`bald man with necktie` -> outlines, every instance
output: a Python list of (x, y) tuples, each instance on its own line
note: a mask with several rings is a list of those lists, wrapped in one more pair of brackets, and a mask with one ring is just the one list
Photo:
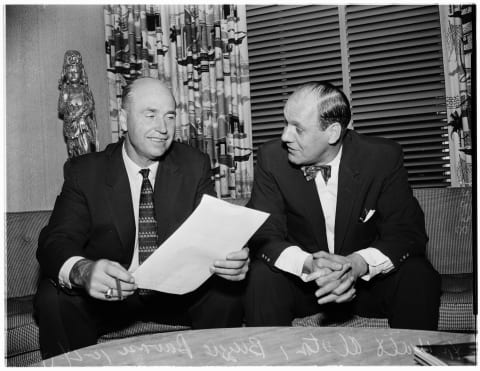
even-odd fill
[[(212, 277), (191, 293), (177, 295), (154, 291), (139, 290), (131, 273), (185, 221), (198, 204), (204, 194), (214, 194), (209, 157), (193, 147), (174, 141), (175, 129), (176, 102), (171, 92), (163, 82), (152, 78), (138, 78), (123, 89), (120, 123), (126, 135), (119, 142), (108, 145), (104, 151), (74, 158), (66, 166), (64, 183), (47, 226), (40, 235), (37, 256), (42, 272), (42, 278), (35, 299), (35, 314), (39, 323), (42, 358), (46, 358), (94, 344), (101, 335), (109, 331), (121, 328), (136, 321), (152, 321), (177, 325), (190, 325), (194, 328), (233, 327), (242, 325), (243, 315), (241, 300), (244, 279), (249, 265), (248, 248), (234, 252), (211, 264)], [(177, 264), (182, 265), (184, 257), (179, 255)]]

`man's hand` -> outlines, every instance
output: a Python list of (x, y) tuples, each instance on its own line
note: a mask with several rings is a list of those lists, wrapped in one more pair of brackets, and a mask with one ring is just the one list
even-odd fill
[(367, 273), (368, 266), (362, 257), (358, 254), (354, 253), (346, 257), (324, 252), (313, 253), (313, 272), (306, 277), (307, 282), (315, 280), (319, 288), (315, 294), (319, 304), (325, 304), (331, 302), (341, 303), (352, 300), (355, 296), (355, 283), (358, 278)]
[[(83, 259), (74, 264), (70, 274), (70, 281), (76, 286), (84, 288), (89, 295), (97, 299), (104, 300), (118, 300), (132, 295), (137, 288), (132, 275), (125, 269), (119, 263), (104, 259), (93, 261), (87, 259)], [(112, 298), (107, 298), (105, 295), (108, 289), (112, 289)], [(120, 294), (117, 288), (117, 278), (120, 282)]]
[(250, 261), (249, 256), (249, 249), (246, 247), (241, 250), (237, 251), (231, 253), (226, 256), (226, 260), (215, 261), (213, 266), (210, 269), (211, 273), (217, 274), (219, 276), (228, 280), (234, 281), (238, 281), (243, 280), (246, 276), (249, 266)]
[[(307, 257), (307, 259), (305, 260), (302, 272), (310, 275), (311, 273), (316, 272), (315, 275), (319, 277), (322, 275), (329, 273), (333, 271), (341, 270), (343, 265), (331, 258), (331, 254), (321, 251)], [(307, 281), (313, 280), (312, 278)]]

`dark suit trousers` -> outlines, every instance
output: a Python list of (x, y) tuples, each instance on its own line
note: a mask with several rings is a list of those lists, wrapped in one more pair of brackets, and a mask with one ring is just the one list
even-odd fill
[(317, 299), (314, 294), (318, 287), (314, 282), (306, 283), (296, 276), (270, 267), (258, 259), (251, 264), (248, 280), (244, 306), (247, 326), (290, 326), (294, 318), (299, 318), (321, 312), (324, 324), (345, 320), (353, 314), (373, 318), (388, 318), (390, 327), (394, 328), (436, 330), (438, 323), (440, 299), (440, 276), (426, 259), (422, 257), (414, 257), (408, 259), (397, 269), (387, 274), (381, 274), (368, 281), (358, 279), (355, 285), (356, 289), (356, 296), (351, 302), (339, 304), (331, 303), (324, 305), (318, 305)]
[(63, 289), (53, 284), (52, 280), (41, 280), (35, 299), (35, 314), (40, 330), (40, 346), (43, 359), (83, 347), (95, 344), (100, 336), (106, 332), (121, 328), (136, 321), (152, 321), (166, 324), (191, 326), (195, 329), (242, 326), (243, 320), (243, 309), (241, 303), (241, 297), (245, 282), (232, 282), (213, 276), (198, 289), (191, 293), (183, 295), (175, 295), (156, 292), (152, 295), (140, 296), (136, 293), (123, 301), (106, 301), (94, 299), (81, 290), (73, 290)]

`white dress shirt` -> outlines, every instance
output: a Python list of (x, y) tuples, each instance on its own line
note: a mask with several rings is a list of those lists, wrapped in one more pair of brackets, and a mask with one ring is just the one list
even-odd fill
[[(336, 206), (338, 187), (338, 178), (342, 148), (341, 147), (335, 158), (326, 165), (331, 165), (331, 176), (326, 184), (320, 172), (318, 172), (315, 178), (315, 182), (325, 220), (326, 234), (328, 249), (330, 253), (334, 253), (334, 237), (336, 210)], [(311, 254), (303, 250), (297, 246), (290, 246), (282, 252), (275, 263), (275, 267), (303, 278), (306, 276), (302, 272), (305, 261)], [(390, 259), (374, 247), (369, 247), (355, 252), (363, 257), (369, 267), (368, 273), (360, 278), (367, 281), (379, 273), (385, 273), (393, 269), (393, 265)]]
[[(136, 232), (134, 250), (132, 261), (128, 270), (132, 272), (139, 266), (138, 253), (138, 218), (141, 187), (143, 181), (143, 177), (140, 173), (141, 167), (131, 160), (127, 154), (125, 148), (125, 144), (122, 147), (122, 157), (127, 173), (129, 181), (132, 199), (134, 213), (135, 227)], [(71, 284), (69, 277), (71, 270), (75, 263), (84, 258), (80, 256), (75, 256), (68, 259), (62, 266), (59, 272), (59, 281), (60, 285), (71, 288)], [(155, 162), (147, 168), (151, 169), (148, 177), (154, 190), (155, 179), (158, 168), (158, 162)]]

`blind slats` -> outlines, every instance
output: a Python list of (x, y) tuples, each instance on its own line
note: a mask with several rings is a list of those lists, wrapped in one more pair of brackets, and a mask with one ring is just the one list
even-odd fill
[[(275, 44), (270, 43), (263, 45), (259, 45), (254, 48), (251, 48), (252, 57), (259, 55), (271, 54), (270, 55), (271, 58), (273, 53), (273, 55), (287, 53), (291, 51), (295, 51), (302, 50), (304, 54), (309, 54), (310, 48), (315, 48), (326, 51), (338, 50), (338, 45), (335, 43), (338, 42), (338, 36), (329, 40), (321, 39), (313, 41), (308, 39), (300, 43), (298, 40), (283, 40), (279, 42), (278, 38)], [(249, 50), (249, 57), (250, 55), (250, 48)]]
[[(364, 42), (355, 42), (349, 45), (349, 50), (352, 55), (373, 53), (385, 50), (399, 50), (425, 46), (435, 44), (441, 44), (441, 40), (437, 34), (440, 30), (433, 30), (422, 37), (417, 36), (407, 40), (402, 40), (401, 35), (397, 37), (391, 37), (373, 41), (371, 40)], [(414, 34), (409, 36), (415, 36)]]
[[(420, 52), (415, 48), (410, 48), (394, 49), (388, 50), (384, 48), (378, 51), (377, 58), (387, 59), (394, 58), (411, 56), (415, 56)], [(372, 53), (376, 53), (373, 49), (369, 53), (355, 54), (352, 53), (350, 56), (350, 63), (358, 63), (364, 61), (369, 61), (372, 57)], [(430, 55), (434, 52), (434, 55), (440, 55), (438, 45), (434, 44), (428, 44), (423, 46), (421, 52)]]
[[(396, 56), (390, 56), (386, 57), (380, 53), (377, 58), (375, 63), (377, 67), (384, 66), (390, 68), (394, 67), (398, 65), (409, 64), (416, 64), (425, 60), (436, 61), (442, 57), (442, 54), (438, 51), (435, 53), (418, 53), (410, 55), (405, 55), (404, 53), (398, 52)], [(366, 60), (362, 62), (358, 61), (352, 62), (356, 64), (356, 69), (366, 69), (371, 67), (371, 61)]]
[[(331, 60), (325, 61), (319, 61), (300, 63), (296, 63), (292, 65), (288, 64), (283, 65), (274, 67), (269, 69), (264, 69), (264, 68), (253, 71), (250, 75), (251, 79), (256, 79), (256, 81), (263, 81), (263, 79), (270, 75), (275, 75), (278, 80), (279, 75), (286, 74), (288, 78), (292, 72), (303, 70), (317, 70), (321, 68), (336, 67), (335, 61)], [(267, 82), (269, 79), (267, 77)]]
[(438, 78), (439, 73), (438, 69), (424, 68), (420, 68), (412, 71), (404, 71), (392, 72), (391, 74), (367, 75), (361, 77), (356, 75), (357, 83), (362, 83), (382, 82), (394, 80), (402, 80), (407, 78), (411, 78), (422, 77), (426, 78), (427, 76), (433, 79)]
[(324, 18), (332, 22), (335, 20), (331, 18), (336, 16), (338, 7), (312, 5), (314, 6), (283, 6), (273, 6), (265, 12), (259, 12), (251, 11), (249, 6), (247, 6), (247, 15), (248, 29), (254, 30), (260, 28), (265, 27), (265, 23), (274, 20), (281, 24), (289, 22), (298, 23), (309, 19)]
[(432, 22), (413, 23), (407, 22), (401, 23), (401, 26), (390, 25), (388, 28), (380, 29), (376, 27), (372, 30), (371, 27), (365, 27), (362, 32), (360, 29), (355, 29), (349, 30), (349, 42), (352, 42), (352, 46), (356, 46), (367, 43), (371, 39), (381, 40), (378, 42), (387, 42), (384, 40), (402, 40), (407, 36), (410, 38), (421, 38), (421, 35), (413, 36), (420, 31), (423, 33), (427, 30), (427, 34), (436, 35), (439, 27), (438, 21), (430, 21)]
[(306, 63), (317, 63), (323, 66), (331, 66), (333, 65), (338, 67), (337, 61), (339, 57), (338, 52), (335, 50), (331, 52), (322, 52), (322, 57), (318, 59), (318, 56), (314, 54), (300, 54), (299, 56), (295, 55), (297, 53), (289, 53), (289, 56), (280, 58), (275, 61), (271, 61), (271, 57), (265, 56), (262, 61), (261, 58), (254, 59), (255, 61), (255, 69), (250, 72), (250, 76), (255, 75), (261, 73), (267, 72), (273, 67), (277, 68), (280, 67), (288, 68), (290, 66), (300, 66)]
[[(289, 92), (293, 91), (293, 88), (301, 84), (304, 84), (312, 81), (313, 80), (318, 80), (320, 75), (321, 79), (332, 81), (341, 81), (341, 73), (339, 74), (334, 71), (330, 71), (323, 73), (316, 71), (311, 71), (311, 74), (297, 74), (300, 75), (296, 78), (293, 78), (292, 75), (279, 78), (263, 83), (260, 89), (263, 89), (273, 87), (279, 87), (277, 86), (285, 87)], [(255, 94), (250, 95), (253, 101)], [(251, 84), (256, 82), (253, 78)]]
[[(439, 128), (438, 123), (427, 123), (423, 124), (421, 123), (414, 125), (407, 126), (402, 123), (398, 125), (368, 125), (368, 122), (367, 125), (356, 124), (355, 127), (357, 131), (362, 132), (362, 134), (368, 134), (375, 135), (375, 133), (384, 132), (404, 132), (409, 133), (409, 135), (415, 134), (419, 130), (434, 128)], [(442, 134), (444, 131), (442, 128)]]
[(281, 32), (283, 38), (294, 37), (297, 35), (310, 35), (322, 32), (327, 32), (338, 31), (338, 25), (334, 22), (330, 23), (321, 21), (320, 17), (314, 17), (313, 19), (301, 21), (301, 25), (297, 22), (289, 24), (282, 22), (280, 25), (278, 19), (273, 20), (271, 25), (262, 29), (252, 30), (247, 34), (251, 40), (252, 45), (262, 42), (266, 42), (271, 39), (270, 36), (279, 32)]
[(420, 90), (423, 85), (428, 86), (432, 84), (439, 84), (443, 87), (445, 82), (441, 81), (436, 81), (429, 76), (417, 76), (413, 77), (395, 80), (391, 80), (382, 82), (371, 81), (362, 83), (355, 86), (355, 90), (357, 94), (369, 94), (368, 91), (377, 91), (385, 89), (402, 89), (409, 86), (416, 85)]
[[(393, 95), (406, 94), (410, 94), (412, 89), (412, 84), (409, 85), (393, 86), (389, 87), (391, 88), (381, 87), (383, 88), (377, 87), (373, 90), (370, 85), (370, 89), (355, 89), (356, 95), (359, 99), (362, 98), (368, 98), (374, 96), (384, 96), (387, 94)], [(427, 79), (422, 81), (422, 83), (415, 82), (416, 89), (414, 90), (420, 95), (430, 97), (434, 93), (444, 88), (444, 84), (439, 81), (432, 81), (431, 79)]]
[(367, 22), (371, 19), (374, 19), (382, 15), (388, 17), (387, 19), (408, 17), (412, 16), (412, 11), (419, 12), (416, 14), (424, 14), (424, 12), (431, 12), (428, 6), (367, 6), (359, 5), (361, 6), (349, 5), (346, 9), (348, 20), (352, 22), (351, 26), (355, 26)]
[(371, 68), (361, 68), (363, 69), (352, 68), (351, 77), (359, 77), (375, 75), (387, 75), (391, 72), (393, 73), (403, 71), (407, 72), (410, 76), (414, 76), (418, 75), (417, 68), (422, 69), (437, 69), (437, 75), (441, 73), (444, 69), (440, 69), (438, 65), (438, 61), (432, 60), (426, 60), (413, 63), (406, 63), (383, 67), (384, 66), (376, 66), (375, 63), (371, 63)]
[(356, 112), (355, 123), (363, 121), (361, 120), (380, 119), (387, 118), (396, 115), (400, 115), (405, 114), (405, 110), (408, 109), (410, 115), (423, 114), (424, 112), (433, 113), (438, 113), (440, 108), (444, 108), (442, 107), (423, 106), (419, 107), (410, 107), (399, 107), (399, 109), (388, 109), (375, 111), (374, 109), (363, 108), (363, 112), (360, 110)]
[(388, 103), (391, 108), (404, 107), (407, 101), (409, 107), (413, 105), (418, 106), (443, 104), (443, 97), (438, 98), (434, 95), (438, 93), (438, 90), (430, 90), (414, 92), (405, 92), (397, 94), (393, 92), (387, 95), (376, 94), (369, 97), (359, 97), (356, 101), (355, 106), (358, 107), (380, 105)]
[(377, 30), (383, 29), (387, 29), (393, 27), (404, 26), (407, 24), (413, 24), (429, 22), (434, 21), (437, 19), (435, 15), (429, 12), (425, 13), (425, 11), (420, 11), (402, 12), (403, 17), (400, 19), (392, 20), (390, 14), (369, 18), (364, 18), (360, 19), (360, 22), (355, 22), (350, 19), (349, 26), (355, 30), (351, 33), (363, 32), (370, 29), (373, 24)]

